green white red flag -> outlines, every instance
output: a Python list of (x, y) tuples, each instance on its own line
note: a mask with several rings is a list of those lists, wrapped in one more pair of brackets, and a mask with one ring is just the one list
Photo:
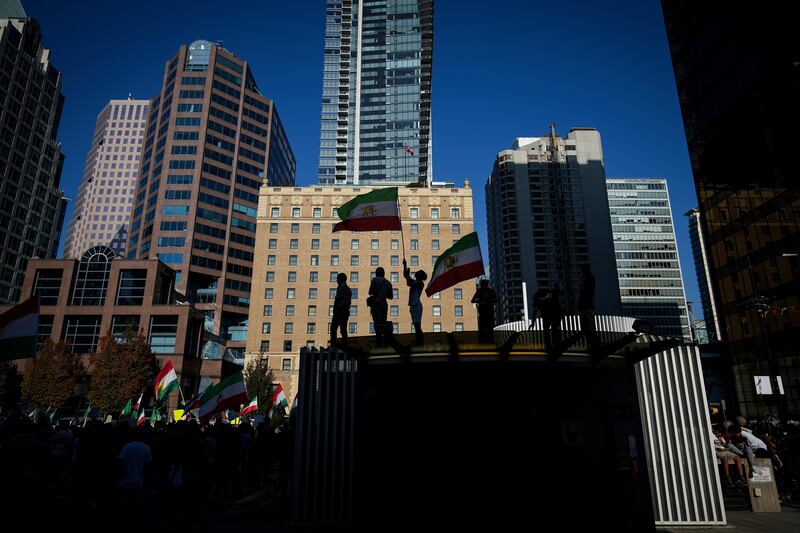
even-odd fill
[(232, 408), (238, 408), (242, 404), (249, 401), (247, 396), (243, 377), (241, 372), (237, 372), (210, 387), (204, 392), (200, 398), (199, 418), (201, 423), (205, 423), (216, 413)]
[(137, 427), (143, 425), (145, 422), (145, 417), (144, 408), (139, 414), (136, 424)]
[(477, 233), (473, 232), (463, 237), (441, 255), (436, 261), (431, 279), (425, 291), (428, 297), (434, 294), (462, 282), (484, 275), (484, 268)]
[(9, 360), (23, 358), (32, 358), (36, 356), (39, 316), (39, 297), (36, 295), (17, 305), (0, 315), (0, 360)]
[(281, 384), (278, 384), (276, 389), (272, 397), (270, 411), (269, 409), (268, 417), (271, 421), (273, 419), (273, 415), (277, 414), (276, 407), (280, 406), (284, 411), (288, 405), (286, 397)]
[(257, 397), (256, 397), (243, 409), (242, 409), (240, 413), (242, 415), (247, 414), (258, 411), (258, 404)]
[(335, 224), (333, 232), (346, 230), (357, 231), (401, 230), (401, 225), (398, 204), (397, 205), (398, 191), (397, 187), (388, 187), (374, 190), (368, 193), (357, 196), (338, 208), (337, 213), (342, 222)]
[(159, 402), (171, 392), (177, 389), (179, 385), (177, 375), (171, 362), (168, 360), (160, 370), (156, 378), (154, 386), (154, 393), (155, 397)]

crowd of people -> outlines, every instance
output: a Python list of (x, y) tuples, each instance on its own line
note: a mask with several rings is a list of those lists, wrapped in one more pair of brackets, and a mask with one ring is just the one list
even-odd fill
[(771, 459), (780, 501), (785, 502), (791, 501), (799, 496), (800, 486), (800, 425), (795, 422), (780, 423), (774, 420), (748, 421), (744, 416), (737, 416), (734, 421), (726, 420), (711, 425), (710, 439), (720, 466), (723, 485), (727, 488), (747, 487), (755, 471), (755, 458)]
[(236, 426), (222, 423), (201, 426), (197, 421), (158, 422), (136, 427), (128, 418), (106, 423), (97, 420), (62, 420), (54, 428), (47, 416), (33, 421), (21, 414), (12, 414), (0, 428), (0, 470), (3, 474), (1, 501), (9, 507), (34, 518), (54, 518), (37, 514), (43, 511), (117, 520), (124, 517), (121, 529), (139, 530), (137, 522), (152, 523), (154, 513), (165, 518), (165, 530), (193, 528), (213, 504), (231, 504), (255, 494), (268, 506), (282, 507), (288, 504), (290, 476), (292, 469), (292, 431), (290, 421), (276, 428), (262, 421), (254, 428), (248, 421)]

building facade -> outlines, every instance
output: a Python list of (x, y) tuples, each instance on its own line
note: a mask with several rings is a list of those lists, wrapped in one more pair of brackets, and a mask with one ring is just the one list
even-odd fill
[(261, 94), (248, 63), (216, 44), (201, 40), (185, 46), (166, 64), (163, 87), (151, 102), (130, 226), (127, 257), (141, 259), (156, 257), (176, 270), (176, 289), (205, 314), (213, 325), (213, 332), (226, 341), (226, 357), (242, 362), (254, 263), (256, 221), (259, 187), (268, 181), (275, 185), (294, 185), (295, 160), (273, 102)]
[(128, 100), (111, 100), (98, 115), (91, 145), (69, 223), (63, 254), (67, 258), (78, 258), (88, 249), (98, 245), (109, 246), (118, 256), (125, 257), (128, 233), (127, 229), (131, 214), (148, 111), (149, 100)]
[(433, 34), (433, 0), (327, 0), (319, 167), (318, 180), (321, 185), (380, 185), (384, 182), (414, 182), (427, 183), (431, 181), (431, 89)]
[[(661, 0), (685, 131), (699, 203), (700, 223), (708, 257), (721, 339), (733, 362), (736, 391), (740, 411), (747, 416), (759, 416), (770, 412), (788, 416), (787, 410), (797, 412), (800, 395), (800, 357), (796, 341), (800, 325), (800, 165), (796, 154), (800, 139), (800, 101), (797, 97), (800, 46), (793, 17), (776, 16), (773, 10), (720, 9), (716, 4), (683, 0)], [(786, 394), (766, 396), (756, 395), (755, 376), (781, 376)]]
[[(396, 333), (412, 333), (412, 327), (408, 307), (408, 288), (402, 274), (402, 261), (405, 256), (412, 273), (422, 268), (430, 276), (436, 258), (456, 241), (474, 230), (472, 192), (467, 181), (464, 188), (399, 187), (399, 205), (403, 231), (360, 232), (332, 232), (333, 226), (339, 220), (335, 213), (337, 208), (355, 196), (373, 190), (367, 187), (261, 187), (257, 231), (256, 254), (260, 259), (254, 266), (247, 351), (247, 358), (265, 357), (290, 398), (297, 389), (299, 349), (306, 346), (327, 346), (329, 338), (329, 326), (338, 272), (346, 273), (353, 294), (349, 330), (350, 337), (374, 335), (369, 309), (365, 303), (370, 282), (376, 268), (382, 265), (394, 290), (394, 297), (389, 303), (389, 320), (393, 322)], [(423, 329), (428, 332), (473, 330), (477, 328), (477, 313), (470, 301), (475, 291), (475, 281), (468, 281), (428, 298), (423, 295)]]
[(667, 181), (660, 178), (611, 178), (606, 181), (623, 315), (648, 321), (655, 326), (655, 333), (662, 336), (679, 337), (692, 341), (692, 333), (689, 314), (683, 286), (682, 273), (672, 217)]
[[(598, 314), (620, 315), (620, 297), (605, 181), (606, 181), (600, 134), (595, 129), (573, 128), (566, 137), (557, 136), (552, 126), (550, 134), (542, 137), (518, 138), (510, 149), (499, 152), (486, 185), (487, 220), (492, 283), (498, 295), (497, 318), (499, 324), (523, 319), (523, 300), (527, 297), (528, 308), (533, 312), (533, 296), (538, 289), (550, 289), (557, 283), (561, 286), (562, 308), (566, 314), (575, 314), (580, 288), (580, 266), (589, 264), (596, 279), (595, 304)], [(527, 284), (527, 295), (523, 295), (522, 282)]]
[[(223, 370), (222, 358), (211, 359), (203, 354), (214, 353), (207, 345), (216, 338), (204, 329), (205, 316), (193, 307), (176, 299), (174, 270), (156, 259), (123, 260), (108, 247), (96, 246), (89, 249), (78, 259), (30, 259), (22, 293), (23, 300), (38, 294), (40, 300), (39, 345), (47, 338), (67, 343), (72, 354), (87, 355), (96, 350), (102, 336), (109, 335), (122, 339), (127, 330), (132, 329), (144, 335), (162, 366), (168, 360), (173, 362), (186, 398), (191, 397), (200, 385), (219, 380)], [(174, 393), (169, 405), (174, 409), (178, 396)], [(28, 360), (19, 360), (17, 365), (24, 370)]]
[(718, 342), (721, 338), (719, 334), (720, 330), (719, 317), (710, 270), (710, 259), (708, 255), (700, 221), (701, 215), (698, 209), (694, 208), (683, 214), (689, 218), (689, 233), (693, 256), (694, 266), (697, 278), (703, 313), (708, 342)]
[(31, 257), (56, 258), (67, 204), (60, 186), (64, 156), (56, 139), (64, 102), (61, 92), (62, 75), (50, 62), (50, 50), (43, 45), (41, 28), (34, 19), (24, 17), (24, 12), (17, 2), (11, 2), (5, 14), (21, 18), (6, 18), (0, 13), (0, 115), (0, 303), (13, 303), (19, 300), (28, 261)]

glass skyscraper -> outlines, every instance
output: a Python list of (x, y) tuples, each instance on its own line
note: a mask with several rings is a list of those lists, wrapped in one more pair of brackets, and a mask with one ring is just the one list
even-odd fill
[(319, 168), (319, 182), (326, 185), (347, 184), (379, 185), (384, 183), (409, 182), (429, 183), (431, 176), (430, 129), (430, 108), (433, 34), (433, 0), (328, 0), (327, 5)]
[(655, 333), (665, 336), (691, 338), (690, 326), (666, 180), (659, 178), (608, 178), (607, 189), (623, 314), (651, 322), (656, 328)]

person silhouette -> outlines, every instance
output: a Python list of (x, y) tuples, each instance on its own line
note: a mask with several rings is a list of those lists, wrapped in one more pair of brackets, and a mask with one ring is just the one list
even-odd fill
[(378, 267), (375, 272), (375, 276), (371, 281), (368, 293), (369, 297), (367, 301), (373, 321), (377, 344), (378, 348), (386, 346), (389, 334), (387, 331), (387, 322), (388, 306), (387, 299), (393, 299), (393, 291), (392, 284), (385, 277), (385, 272), (382, 267)]
[(408, 302), (410, 313), (415, 332), (415, 344), (420, 345), (424, 345), (424, 339), (421, 324), (423, 310), (423, 306), (420, 299), (424, 285), (424, 281), (427, 280), (427, 274), (422, 270), (418, 270), (412, 279), (410, 274), (410, 270), (407, 266), (407, 262), (403, 258), (403, 274), (409, 288), (410, 288)]
[(481, 279), (478, 287), (470, 303), (477, 304), (478, 316), (478, 322), (479, 342), (485, 343), (489, 343), (493, 342), (493, 331), (495, 324), (495, 316), (494, 309), (497, 299), (495, 292), (490, 288), (488, 279)]

